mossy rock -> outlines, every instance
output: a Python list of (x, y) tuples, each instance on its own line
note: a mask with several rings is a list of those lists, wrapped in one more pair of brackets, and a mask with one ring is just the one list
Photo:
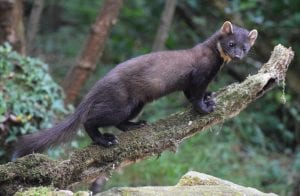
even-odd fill
[(97, 194), (97, 196), (141, 196), (139, 195), (148, 196), (156, 195), (165, 196), (174, 196), (172, 195), (181, 196), (187, 196), (185, 195), (194, 196), (192, 195), (199, 196), (203, 195), (208, 196), (217, 196), (230, 195), (237, 196), (243, 195), (252, 196), (276, 196), (276, 194), (270, 193), (264, 193), (257, 190), (253, 188), (241, 186), (228, 181), (205, 174), (192, 171), (186, 174), (181, 178), (176, 186), (163, 186), (133, 187), (129, 187), (113, 188), (107, 191)]

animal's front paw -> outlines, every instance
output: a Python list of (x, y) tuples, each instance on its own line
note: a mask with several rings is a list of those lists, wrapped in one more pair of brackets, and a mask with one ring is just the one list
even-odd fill
[(201, 114), (208, 114), (214, 111), (215, 107), (216, 107), (216, 103), (215, 103), (214, 99), (210, 98), (212, 99), (203, 99), (197, 102), (196, 106), (196, 110)]
[(208, 91), (206, 92), (205, 93), (203, 97), (203, 100), (206, 101), (213, 100), (214, 102), (216, 94), (217, 93)]

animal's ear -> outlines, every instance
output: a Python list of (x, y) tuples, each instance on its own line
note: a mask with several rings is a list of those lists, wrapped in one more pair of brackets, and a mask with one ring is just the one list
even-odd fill
[(250, 45), (253, 46), (255, 42), (255, 40), (256, 40), (258, 35), (258, 31), (255, 29), (254, 29), (250, 31), (248, 37), (249, 37)]
[(221, 28), (221, 32), (224, 34), (232, 34), (233, 32), (233, 26), (231, 22), (227, 21), (225, 22), (224, 23)]

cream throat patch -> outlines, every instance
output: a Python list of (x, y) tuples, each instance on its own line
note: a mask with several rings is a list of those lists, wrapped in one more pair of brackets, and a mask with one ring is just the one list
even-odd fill
[(221, 58), (223, 58), (224, 63), (228, 63), (233, 59), (231, 57), (224, 52), (221, 46), (220, 42), (217, 43), (217, 48), (220, 53)]

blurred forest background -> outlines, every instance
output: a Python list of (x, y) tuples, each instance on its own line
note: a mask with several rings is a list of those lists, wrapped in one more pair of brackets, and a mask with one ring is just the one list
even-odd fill
[[(101, 49), (92, 68), (84, 67), (85, 70), (92, 71), (87, 76), (79, 95), (70, 101), (76, 106), (93, 84), (117, 64), (130, 58), (156, 50), (165, 49), (171, 50), (189, 48), (204, 40), (221, 27), (224, 21), (229, 20), (250, 30), (256, 28), (259, 33), (258, 40), (248, 56), (243, 62), (230, 64), (224, 67), (209, 88), (214, 91), (233, 82), (241, 81), (250, 74), (255, 72), (261, 64), (267, 60), (274, 46), (279, 43), (292, 47), (296, 55), (289, 69), (287, 81), (251, 105), (237, 117), (196, 135), (180, 145), (177, 152), (165, 152), (159, 157), (154, 157), (130, 166), (114, 173), (106, 183), (104, 189), (115, 186), (174, 185), (181, 176), (190, 170), (194, 170), (216, 176), (246, 186), (254, 187), (266, 192), (273, 192), (283, 195), (300, 195), (300, 69), (299, 65), (300, 39), (300, 0), (276, 0), (272, 1), (260, 0), (234, 0), (228, 1), (206, 0), (187, 0), (177, 1), (173, 16), (171, 6), (164, 6), (171, 1), (124, 0), (115, 11), (109, 10), (105, 14), (116, 14), (112, 21), (112, 26), (108, 28), (107, 37), (102, 54)], [(65, 106), (61, 85), (68, 89), (77, 85), (79, 78), (72, 78), (72, 67), (79, 64), (87, 38), (102, 30), (91, 26), (104, 12), (104, 5), (114, 1), (94, 0), (74, 0), (70, 1), (48, 0), (24, 0), (18, 8), (25, 34), (17, 46), (12, 43), (13, 49), (7, 43), (0, 48), (0, 150), (1, 164), (8, 161), (17, 137), (49, 126), (73, 110), (70, 104)], [(188, 104), (181, 93), (175, 93), (148, 105), (140, 118), (153, 122), (175, 112), (183, 110)], [(49, 155), (58, 158), (70, 154), (73, 147), (83, 147), (91, 143), (82, 133), (69, 145), (64, 145), (64, 153), (59, 149), (50, 150)], [(169, 11), (170, 27), (167, 31), (165, 44), (159, 47), (155, 46), (156, 35), (159, 29), (164, 11)], [(5, 19), (3, 10), (11, 9), (0, 3), (0, 25)], [(0, 32), (0, 43), (11, 40), (3, 38), (4, 33)], [(18, 50), (23, 56), (11, 51)]]

